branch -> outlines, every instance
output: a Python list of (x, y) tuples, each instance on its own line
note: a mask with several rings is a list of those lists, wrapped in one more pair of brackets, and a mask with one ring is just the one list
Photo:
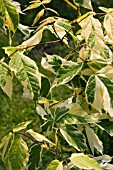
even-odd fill
[(68, 162), (68, 158), (64, 158), (55, 152), (54, 151), (47, 149), (49, 148), (42, 147), (42, 145), (37, 141), (32, 138), (25, 133), (21, 133), (19, 132), (16, 134), (19, 134), (29, 139), (34, 142), (34, 143), (39, 145), (41, 147), (47, 151), (52, 153), (54, 155), (66, 163), (68, 170), (70, 170), (70, 168)]
[(42, 145), (37, 141), (32, 138), (25, 133), (17, 133), (29, 139), (35, 143), (36, 144), (37, 144), (44, 149), (49, 152), (50, 152), (54, 155), (60, 159), (64, 161), (65, 161), (67, 160), (55, 152), (51, 150), (47, 149), (49, 148), (42, 147)]
[(58, 40), (49, 41), (36, 44), (30, 45), (31, 46), (21, 47), (19, 49), (19, 47), (12, 53), (6, 58), (2, 61), (5, 61), (11, 57), (18, 51), (27, 49), (32, 48), (38, 45), (46, 44), (57, 43), (61, 41), (61, 40), (58, 39)]

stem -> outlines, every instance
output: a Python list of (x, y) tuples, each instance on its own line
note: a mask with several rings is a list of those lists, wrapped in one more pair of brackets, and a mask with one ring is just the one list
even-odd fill
[(65, 2), (75, 10), (77, 10), (77, 7), (70, 2), (68, 1), (70, 0), (64, 0)]
[(70, 167), (67, 161), (67, 160), (66, 158), (65, 162), (67, 166), (68, 170), (70, 170)]
[(42, 3), (42, 5), (45, 10), (47, 15), (49, 16), (49, 13), (45, 5)]

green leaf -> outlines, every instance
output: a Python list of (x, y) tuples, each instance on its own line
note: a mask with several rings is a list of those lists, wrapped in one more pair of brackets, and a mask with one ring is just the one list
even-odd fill
[(13, 71), (15, 75), (21, 83), (23, 85), (24, 89), (24, 97), (30, 98), (34, 100), (37, 100), (40, 93), (40, 91), (39, 91), (41, 87), (41, 76), (38, 70), (38, 68), (35, 62), (28, 57), (19, 52), (16, 52), (11, 58), (10, 63), (9, 61), (9, 66), (12, 71)]
[(45, 170), (63, 170), (63, 166), (61, 161), (60, 163), (58, 160), (53, 160), (48, 166)]
[(11, 1), (5, 0), (2, 2), (4, 6), (3, 9), (5, 10), (5, 14), (4, 19), (5, 19), (5, 23), (9, 29), (9, 30), (13, 31), (13, 34), (15, 32), (18, 26), (19, 21), (19, 17), (16, 7), (12, 4), (14, 3), (9, 2)]
[(86, 95), (88, 103), (93, 103), (94, 102), (95, 94), (95, 89), (96, 87), (95, 76), (93, 75), (89, 78), (86, 89), (86, 93), (87, 97)]
[(82, 5), (83, 4), (83, 0), (79, 1), (80, 0), (73, 0), (73, 3), (78, 6)]
[(111, 103), (113, 99), (113, 81), (105, 77), (105, 75), (100, 75), (96, 76), (92, 75), (89, 79), (86, 87), (86, 98), (89, 104), (90, 104), (97, 110), (101, 113), (102, 113), (102, 109), (103, 109), (107, 112), (108, 112), (111, 117), (113, 117), (113, 108), (111, 107)]
[(79, 168), (84, 169), (90, 169), (97, 170), (101, 170), (101, 169), (98, 163), (93, 159), (88, 156), (83, 154), (84, 153), (75, 153), (71, 155), (70, 159), (73, 164)]
[(65, 107), (60, 107), (62, 108), (58, 107), (57, 107), (55, 111), (55, 118), (56, 122), (59, 122), (62, 118), (63, 117), (66, 115), (69, 110), (69, 109)]
[(103, 145), (101, 141), (99, 140), (98, 136), (94, 133), (93, 128), (92, 130), (89, 126), (85, 126), (86, 133), (89, 144), (90, 147), (93, 154), (94, 156), (94, 148), (96, 148), (102, 155), (103, 151)]
[(39, 163), (41, 159), (41, 147), (38, 145), (34, 144), (30, 149), (29, 156), (30, 154), (29, 159), (28, 166), (28, 170), (34, 170), (38, 168)]
[(12, 91), (13, 87), (12, 78), (11, 72), (8, 65), (5, 63), (1, 61), (0, 62), (0, 85), (3, 91), (11, 98), (12, 96)]
[(75, 127), (71, 125), (66, 125), (68, 126), (64, 126), (60, 128), (60, 131), (64, 138), (68, 143), (71, 147), (72, 146), (78, 150), (78, 151), (86, 149), (85, 137), (84, 136), (81, 132), (82, 131), (78, 131)]
[(6, 30), (4, 20), (4, 13), (0, 11), (0, 30), (6, 34)]
[(50, 82), (48, 78), (46, 76), (42, 75), (41, 76), (41, 83), (40, 96), (43, 97), (47, 97), (48, 94), (50, 89)]
[(111, 121), (109, 121), (105, 119), (106, 120), (101, 121), (103, 122), (98, 123), (100, 127), (106, 131), (110, 136), (113, 136), (113, 122)]
[(26, 144), (20, 136), (19, 138), (14, 140), (13, 144), (10, 150), (9, 157), (8, 156), (10, 170), (24, 170), (26, 169), (26, 165), (28, 160), (29, 155), (28, 152), (28, 148)]
[(44, 14), (44, 9), (42, 9), (36, 16), (34, 20), (32, 25), (36, 25), (35, 24)]
[(32, 121), (25, 121), (27, 122), (23, 122), (19, 124), (16, 126), (15, 125), (15, 129), (14, 127), (13, 130), (14, 133), (22, 130), (26, 128), (31, 122)]
[(54, 144), (44, 136), (36, 132), (35, 132), (31, 129), (30, 129), (26, 131), (28, 133), (34, 138), (38, 141), (41, 142), (45, 141), (49, 143)]

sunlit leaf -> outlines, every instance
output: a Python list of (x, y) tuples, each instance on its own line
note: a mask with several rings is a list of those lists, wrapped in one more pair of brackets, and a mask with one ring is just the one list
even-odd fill
[(27, 47), (31, 47), (32, 48), (28, 48), (31, 49), (37, 45), (38, 44), (39, 44), (42, 38), (42, 34), (44, 30), (45, 29), (47, 29), (45, 27), (41, 29), (35, 33), (32, 37), (25, 41), (21, 44), (22, 48), (23, 46)]
[(88, 156), (83, 154), (84, 153), (75, 153), (71, 155), (70, 159), (73, 164), (79, 168), (84, 169), (90, 169), (97, 170), (101, 170), (101, 169), (98, 163), (93, 159)]
[(91, 2), (91, 0), (83, 0), (83, 4), (82, 5), (83, 7), (88, 9), (93, 10)]
[(52, 12), (56, 14), (57, 15), (59, 15), (58, 12), (50, 8), (46, 8), (47, 10)]
[(48, 166), (46, 169), (47, 170), (63, 170), (63, 166), (61, 161), (60, 163), (58, 160), (53, 160)]
[(13, 1), (13, 4), (16, 8), (18, 13), (23, 14), (24, 14), (21, 9), (21, 4), (19, 2)]
[(94, 133), (93, 129), (88, 126), (85, 127), (87, 137), (89, 144), (90, 147), (93, 154), (94, 156), (94, 148), (96, 148), (102, 155), (103, 151), (103, 147), (102, 143), (99, 139), (97, 135)]
[(30, 5), (25, 9), (24, 10), (24, 11), (34, 9), (39, 7), (42, 3), (39, 1), (40, 2), (34, 1), (35, 2)]
[(102, 163), (100, 163), (100, 167), (103, 169), (112, 170), (113, 166), (112, 164), (108, 163), (108, 161), (109, 163), (112, 159), (113, 158), (108, 155), (101, 155), (103, 156), (94, 157), (95, 160)]
[(50, 3), (52, 1), (50, 0), (43, 0), (42, 3), (45, 4)]
[(112, 13), (113, 12), (113, 8), (100, 7), (98, 8), (106, 13)]
[(53, 143), (44, 136), (38, 133), (33, 131), (34, 130), (30, 129), (26, 131), (28, 133), (35, 139), (40, 142), (46, 141), (47, 142), (53, 144)]
[(32, 25), (36, 25), (35, 24), (44, 14), (44, 9), (42, 9), (36, 16), (34, 20)]
[(8, 65), (4, 62), (0, 61), (0, 86), (5, 93), (11, 98), (12, 96), (13, 85), (12, 81), (12, 77), (11, 72)]
[(25, 121), (27, 122), (23, 122), (19, 124), (16, 126), (15, 127), (14, 129), (13, 127), (13, 132), (17, 132), (22, 130), (26, 128), (31, 122), (32, 121)]

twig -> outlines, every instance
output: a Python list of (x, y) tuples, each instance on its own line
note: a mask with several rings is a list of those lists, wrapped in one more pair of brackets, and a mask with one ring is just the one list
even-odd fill
[(53, 105), (50, 105), (49, 109), (50, 108), (58, 104), (59, 103), (60, 103), (72, 97), (76, 97), (77, 95), (81, 95), (84, 91), (85, 89), (82, 90), (82, 91), (77, 94), (74, 94), (69, 96), (62, 100), (52, 104)]

